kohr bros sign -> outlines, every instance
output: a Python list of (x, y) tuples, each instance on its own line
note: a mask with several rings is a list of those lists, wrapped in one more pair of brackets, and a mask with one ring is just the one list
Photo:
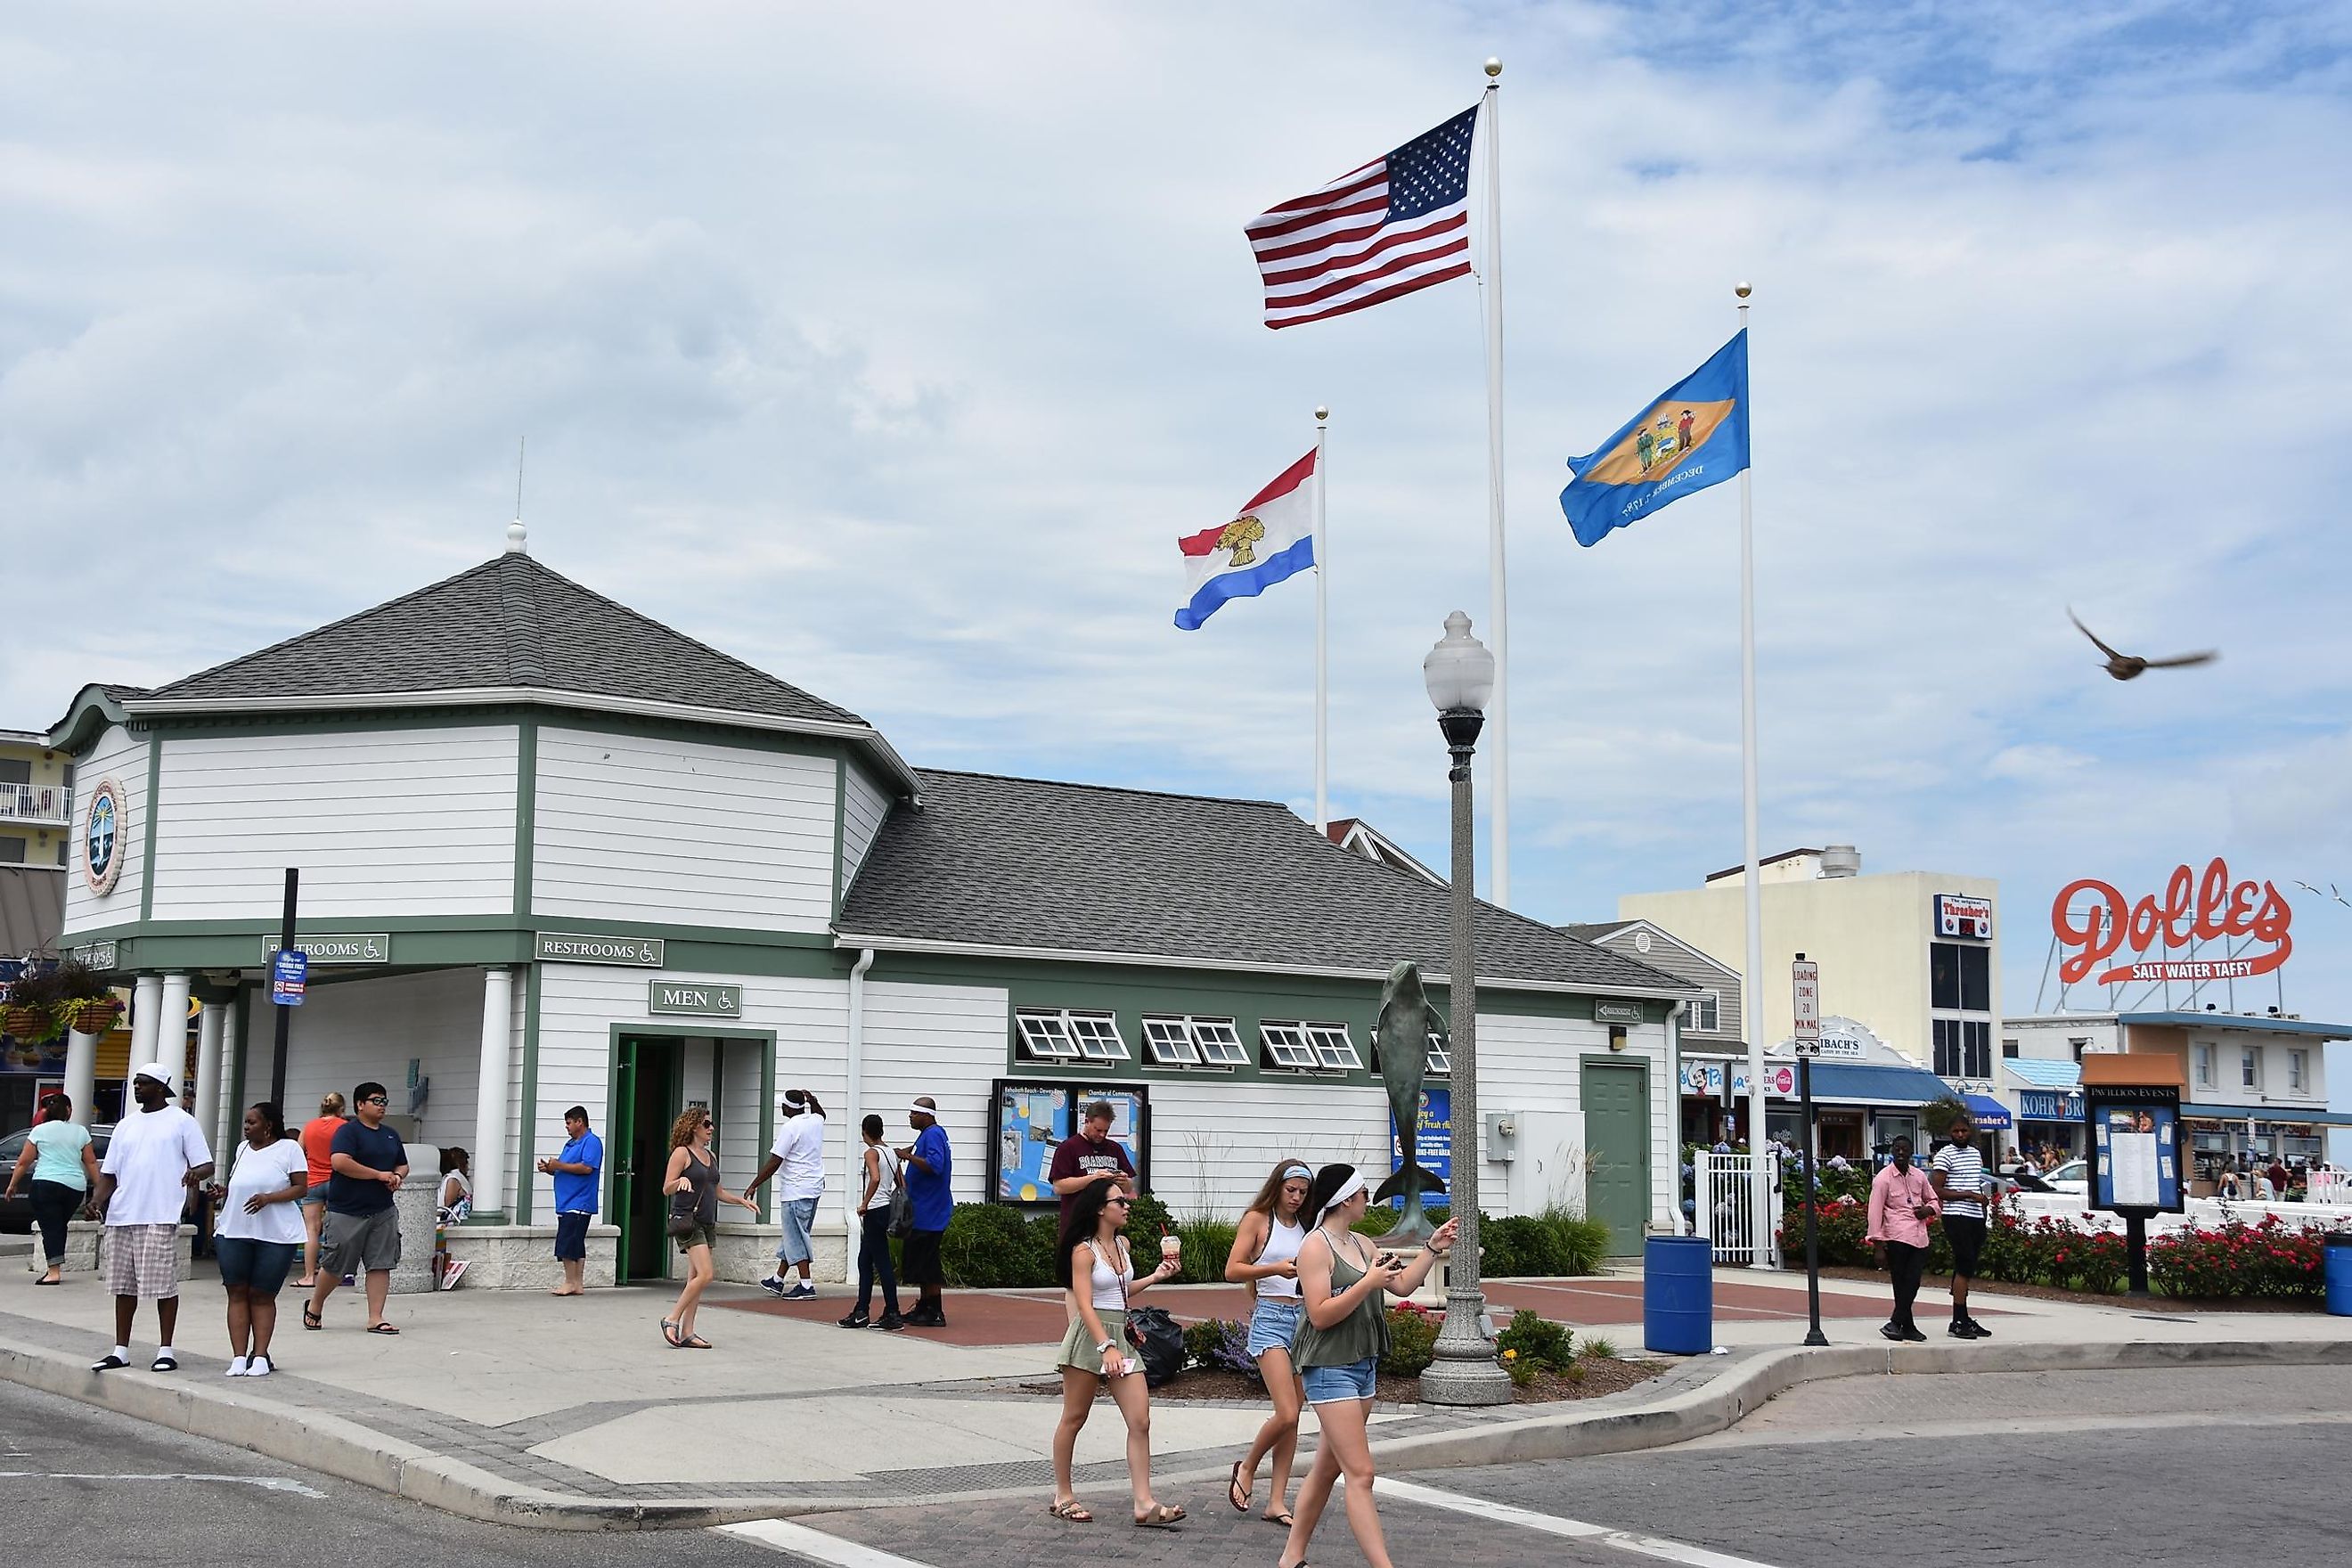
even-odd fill
[[(2052, 908), (2053, 930), (2065, 955), (2059, 965), (2061, 984), (2071, 984), (2088, 979), (2097, 984), (2242, 979), (2280, 969), (2292, 952), (2290, 904), (2271, 882), (2232, 881), (2226, 861), (2216, 856), (2198, 876), (2187, 863), (2172, 870), (2161, 896), (2150, 893), (2132, 901), (2107, 882), (2085, 878), (2068, 884), (2058, 895)], [(2223, 942), (2231, 955), (2221, 958), (2168, 955), (2213, 941)]]

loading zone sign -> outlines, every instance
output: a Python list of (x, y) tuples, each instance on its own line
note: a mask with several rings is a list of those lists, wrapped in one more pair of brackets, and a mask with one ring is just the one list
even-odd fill
[(298, 1006), (303, 1004), (307, 986), (308, 953), (301, 949), (289, 949), (278, 952), (272, 960), (270, 1001), (277, 1005)]

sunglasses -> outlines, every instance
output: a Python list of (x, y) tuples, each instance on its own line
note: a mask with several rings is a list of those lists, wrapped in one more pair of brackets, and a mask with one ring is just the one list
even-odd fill
[(388, 1105), (388, 1097), (383, 1096), (371, 1096), (362, 1100), (359, 1103), (373, 1105)]
[(709, 1130), (714, 1129), (715, 1124), (712, 1121), (706, 1119), (698, 1124), (702, 1130)]
[(1115, 1204), (1120, 1206), (1130, 1206), (1133, 1200), (1127, 1197), (1115, 1196), (1107, 1200), (1107, 1205)]

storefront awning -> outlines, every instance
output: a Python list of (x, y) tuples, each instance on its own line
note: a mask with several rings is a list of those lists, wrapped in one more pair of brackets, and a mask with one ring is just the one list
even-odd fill
[[(1937, 1075), (1921, 1068), (1853, 1063), (1816, 1062), (1811, 1070), (1812, 1095), (1817, 1102), (1908, 1108), (1953, 1095), (1953, 1089)], [(1776, 1083), (1772, 1086), (1774, 1099), (1795, 1099), (1796, 1091), (1793, 1080), (1785, 1095)]]
[(2080, 1087), (2081, 1070), (2078, 1062), (2021, 1058), (2004, 1058), (2001, 1064), (2003, 1071), (2027, 1089), (2072, 1092)]
[(1970, 1093), (1962, 1097), (1975, 1123), (1979, 1128), (1989, 1131), (2010, 1131), (2013, 1125), (2009, 1109), (1999, 1101), (1985, 1095)]
[(2252, 1107), (2200, 1103), (2183, 1103), (2180, 1108), (2181, 1116), (2242, 1124), (2251, 1118), (2258, 1124), (2316, 1124), (2352, 1126), (2352, 1111), (2299, 1108), (2273, 1105)]

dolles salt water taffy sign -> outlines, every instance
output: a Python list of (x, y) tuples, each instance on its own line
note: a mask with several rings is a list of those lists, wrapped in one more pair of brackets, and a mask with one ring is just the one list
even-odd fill
[[(2070, 984), (2090, 978), (2096, 984), (2240, 979), (2276, 971), (2292, 952), (2291, 906), (2272, 882), (2233, 881), (2224, 858), (2215, 857), (2199, 876), (2185, 863), (2171, 872), (2163, 895), (2148, 894), (2131, 903), (2113, 885), (2093, 879), (2080, 879), (2063, 888), (2052, 906), (2053, 929), (2061, 947), (2067, 950), (2059, 969), (2061, 983)], [(2160, 953), (2218, 942), (2230, 944), (2226, 957), (2147, 957), (2152, 949)], [(2094, 975), (2093, 972), (2127, 949), (2131, 955)], [(2237, 949), (2238, 940), (2265, 945), (2254, 952)]]

